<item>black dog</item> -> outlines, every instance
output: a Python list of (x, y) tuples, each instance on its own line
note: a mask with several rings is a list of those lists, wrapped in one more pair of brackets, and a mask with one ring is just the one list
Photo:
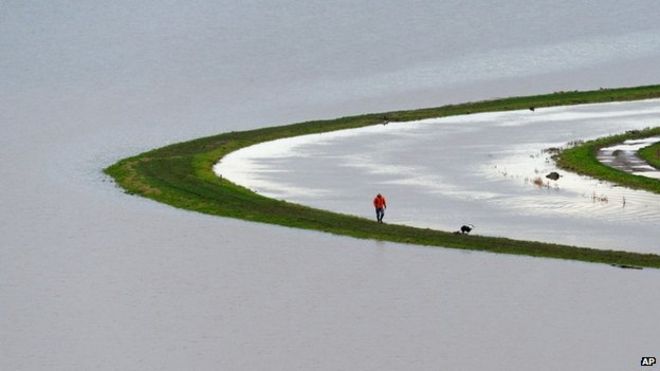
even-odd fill
[(466, 225), (461, 226), (460, 230), (461, 234), (468, 234), (474, 229), (474, 225), (470, 224)]

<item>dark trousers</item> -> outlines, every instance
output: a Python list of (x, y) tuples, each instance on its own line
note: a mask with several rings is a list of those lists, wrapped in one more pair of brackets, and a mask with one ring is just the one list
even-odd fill
[(376, 213), (377, 221), (381, 223), (384, 216), (384, 208), (376, 208)]

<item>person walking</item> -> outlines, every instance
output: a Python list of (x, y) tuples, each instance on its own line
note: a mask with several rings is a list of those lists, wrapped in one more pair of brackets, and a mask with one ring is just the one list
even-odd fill
[(373, 200), (373, 204), (375, 208), (377, 220), (379, 223), (383, 223), (382, 220), (384, 216), (384, 211), (387, 207), (385, 198), (379, 193)]

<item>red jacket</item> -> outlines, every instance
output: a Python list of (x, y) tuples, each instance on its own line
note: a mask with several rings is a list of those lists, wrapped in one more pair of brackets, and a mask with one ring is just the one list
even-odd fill
[(386, 208), (386, 201), (384, 197), (382, 196), (376, 196), (373, 201), (374, 207), (377, 208)]

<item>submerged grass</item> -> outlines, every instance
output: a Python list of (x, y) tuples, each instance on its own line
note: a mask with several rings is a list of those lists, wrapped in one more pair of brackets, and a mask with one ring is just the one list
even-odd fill
[(660, 142), (643, 148), (638, 151), (639, 156), (649, 163), (652, 166), (660, 170)]
[(575, 145), (575, 146), (564, 150), (554, 157), (559, 166), (567, 170), (590, 176), (595, 178), (608, 181), (631, 188), (641, 189), (660, 194), (660, 181), (656, 179), (631, 174), (606, 165), (600, 162), (596, 157), (599, 149), (605, 147), (617, 144), (629, 139), (639, 139), (651, 136), (660, 135), (660, 127), (655, 127), (642, 130), (636, 130), (617, 135), (600, 138)]
[(245, 146), (281, 138), (375, 125), (387, 120), (404, 121), (481, 112), (526, 109), (563, 105), (643, 99), (660, 97), (660, 85), (581, 92), (565, 92), (525, 97), (517, 97), (414, 110), (361, 115), (328, 120), (321, 120), (240, 132), (231, 132), (171, 145), (143, 153), (120, 161), (104, 170), (128, 193), (142, 196), (177, 207), (209, 214), (291, 227), (315, 230), (359, 238), (423, 245), (562, 259), (567, 259), (616, 265), (660, 268), (659, 255), (576, 247), (556, 244), (472, 235), (456, 235), (448, 232), (400, 225), (380, 224), (368, 219), (308, 207), (262, 196), (229, 181), (216, 177), (211, 168), (223, 156)]

